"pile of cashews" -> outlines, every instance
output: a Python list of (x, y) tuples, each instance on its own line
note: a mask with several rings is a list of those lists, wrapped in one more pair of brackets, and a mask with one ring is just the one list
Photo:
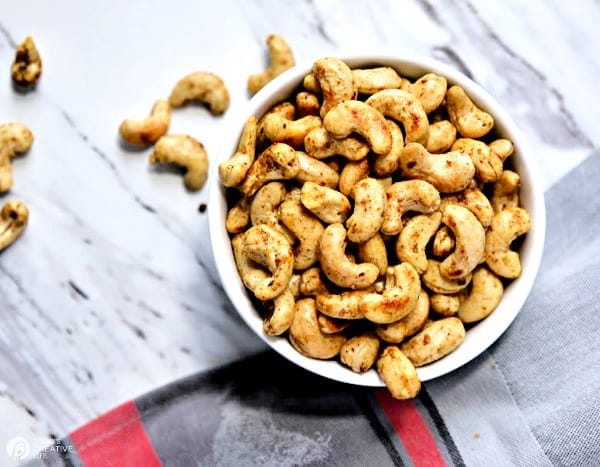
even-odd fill
[(261, 115), (247, 118), (236, 152), (219, 166), (219, 179), (226, 189), (229, 204), (226, 221), (236, 265), (244, 285), (262, 305), (265, 334), (286, 337), (294, 348), (306, 357), (337, 360), (359, 374), (375, 367), (394, 398), (413, 398), (422, 387), (415, 368), (445, 357), (460, 345), (465, 335), (465, 324), (477, 322), (489, 315), (499, 304), (506, 284), (521, 274), (520, 253), (511, 249), (511, 243), (531, 229), (530, 219), (519, 198), (520, 176), (504, 163), (515, 150), (511, 141), (493, 136), (494, 118), (475, 104), (460, 85), (448, 85), (446, 78), (430, 72), (413, 81), (384, 65), (354, 70), (338, 58), (326, 57), (314, 62), (313, 68), (293, 95)]

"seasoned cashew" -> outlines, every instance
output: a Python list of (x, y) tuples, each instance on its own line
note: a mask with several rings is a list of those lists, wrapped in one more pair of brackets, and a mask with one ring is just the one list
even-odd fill
[(503, 295), (504, 289), (502, 282), (498, 276), (483, 266), (479, 266), (473, 273), (471, 291), (460, 303), (458, 310), (458, 316), (463, 323), (470, 323), (479, 321), (488, 316), (498, 305)]
[(301, 151), (296, 150), (299, 167), (299, 171), (295, 178), (302, 183), (309, 181), (331, 188), (337, 187), (339, 180), (339, 173), (324, 162), (314, 158)]
[(319, 98), (314, 94), (306, 91), (302, 91), (296, 94), (295, 102), (299, 117), (303, 117), (309, 115), (317, 116), (320, 115), (320, 105)]
[(374, 264), (366, 263), (354, 264), (345, 256), (346, 236), (346, 230), (341, 223), (335, 223), (328, 226), (321, 236), (319, 247), (319, 259), (323, 272), (329, 280), (338, 286), (353, 289), (360, 289), (365, 288), (371, 285), (376, 281), (379, 274), (379, 269)]
[(446, 105), (450, 120), (454, 124), (458, 131), (463, 137), (472, 138), (479, 138), (487, 134), (494, 127), (494, 119), (490, 114), (477, 107), (466, 93), (462, 87), (455, 85), (449, 88), (446, 93)]
[(225, 225), (228, 233), (241, 233), (250, 224), (250, 203), (247, 197), (242, 197), (227, 213)]
[(475, 167), (475, 178), (482, 183), (492, 182), (498, 179), (502, 171), (503, 165), (503, 161), (495, 152), (491, 151), (488, 145), (481, 141), (469, 138), (458, 138), (452, 146), (452, 150), (461, 152), (468, 155), (472, 160)]
[(320, 329), (322, 333), (327, 334), (334, 334), (339, 333), (349, 327), (351, 321), (347, 320), (332, 318), (319, 312), (317, 315), (317, 321)]
[(357, 93), (353, 78), (351, 69), (342, 61), (336, 58), (326, 57), (313, 62), (313, 72), (320, 89), (323, 97), (323, 101), (320, 112), (322, 118), (337, 104), (350, 99), (354, 99)]
[(264, 123), (268, 116), (274, 113), (280, 115), (284, 118), (290, 120), (295, 119), (296, 115), (296, 109), (294, 105), (290, 102), (285, 101), (275, 105), (263, 114), (258, 121), (257, 126), (257, 140), (256, 142), (258, 146), (262, 146), (268, 142), (268, 139), (265, 134), (264, 127)]
[(425, 249), (431, 238), (439, 228), (442, 216), (441, 212), (432, 212), (434, 213), (414, 216), (408, 221), (401, 231), (396, 243), (396, 253), (400, 261), (409, 263), (421, 274), (427, 270), (428, 264)]
[(493, 185), (493, 191), (490, 202), (494, 212), (499, 212), (510, 207), (518, 207), (520, 203), (519, 198), (519, 191), (521, 182), (520, 177), (516, 172), (508, 170), (504, 170), (498, 179)]
[(440, 195), (437, 189), (433, 185), (426, 181), (422, 180), (404, 180), (393, 184), (386, 192), (386, 208), (381, 229), (382, 234), (393, 235), (397, 234), (402, 230), (403, 224), (402, 216), (409, 211), (415, 211), (425, 213), (430, 213), (438, 209), (440, 202)]
[(237, 150), (229, 160), (222, 162), (219, 166), (219, 176), (222, 184), (226, 187), (234, 187), (240, 185), (246, 176), (249, 169), (255, 158), (257, 133), (257, 117), (253, 115), (248, 118), (245, 124), (238, 146)]
[(289, 145), (282, 143), (273, 143), (261, 153), (251, 166), (241, 186), (241, 190), (247, 196), (253, 196), (259, 188), (267, 182), (270, 181), (294, 178), (297, 175), (299, 168), (297, 156), (295, 150)]
[[(459, 309), (460, 304), (460, 300), (458, 295), (441, 294), (435, 293), (430, 296), (430, 301), (431, 309), (436, 313), (443, 316), (453, 316), (457, 314)], [(474, 281), (475, 274), (474, 272), (473, 277)]]
[(455, 249), (440, 265), (440, 273), (444, 276), (450, 279), (462, 278), (469, 274), (474, 270), (476, 266), (484, 260), (484, 254), (486, 239), (485, 230), (475, 215), (469, 210), (463, 206), (455, 204), (448, 204), (444, 206), (442, 214), (442, 223), (446, 225), (452, 230), (455, 240)]
[(399, 166), (403, 147), (404, 147), (404, 138), (401, 130), (399, 126), (391, 120), (386, 119), (386, 123), (390, 132), (392, 139), (392, 145), (390, 150), (387, 154), (381, 155), (377, 155), (374, 160), (373, 166), (373, 170), (376, 175), (380, 177), (385, 177), (390, 176), (396, 172)]
[(465, 336), (465, 329), (463, 323), (457, 317), (447, 317), (430, 323), (421, 331), (410, 339), (409, 341), (402, 345), (401, 349), (410, 360), (417, 367), (422, 366), (437, 360), (445, 356), (457, 348), (462, 342)]
[(308, 115), (295, 120), (290, 119), (276, 112), (271, 112), (262, 119), (262, 128), (264, 136), (271, 141), (285, 143), (296, 148), (300, 147), (304, 142), (304, 138), (309, 132), (315, 128), (321, 127), (321, 118), (317, 116)]
[(485, 248), (485, 260), (492, 271), (501, 277), (510, 278), (516, 278), (520, 276), (522, 270), (519, 253), (509, 249), (514, 239), (528, 232), (531, 228), (531, 223), (529, 215), (525, 209), (518, 207), (510, 207), (495, 214), (491, 226), (486, 235)]
[(286, 196), (287, 191), (284, 185), (279, 182), (270, 182), (261, 187), (254, 196), (250, 205), (250, 217), (252, 225), (265, 224), (284, 235), (289, 242), (293, 244), (294, 238), (279, 222), (278, 209)]
[(346, 163), (341, 171), (338, 186), (340, 192), (346, 196), (350, 196), (353, 187), (361, 180), (368, 176), (369, 172), (369, 161), (366, 159), (358, 161), (351, 161)]
[(344, 222), (351, 208), (350, 203), (346, 197), (338, 191), (328, 187), (324, 187), (314, 182), (307, 181), (302, 185), (300, 200), (305, 207), (323, 221), (329, 224)]
[(279, 336), (288, 330), (294, 318), (295, 307), (295, 299), (293, 294), (288, 286), (281, 294), (274, 298), (272, 305), (272, 309), (269, 309), (263, 321), (263, 329), (266, 334), (272, 336)]
[(272, 276), (263, 280), (254, 288), (253, 292), (257, 299), (262, 300), (267, 300), (272, 299), (281, 294), (288, 285), (292, 275), (293, 270), (294, 258), (292, 249), (286, 238), (280, 233), (265, 224), (250, 227), (243, 235), (243, 247), (245, 255), (250, 259), (268, 268)]
[(390, 67), (383, 66), (377, 67), (361, 69), (352, 69), (352, 76), (358, 93), (363, 94), (372, 94), (379, 91), (392, 88), (400, 88), (402, 83), (402, 79), (394, 69)]
[(161, 136), (154, 146), (154, 149), (149, 158), (151, 164), (156, 164), (171, 163), (185, 168), (184, 183), (189, 190), (195, 191), (201, 189), (205, 182), (208, 176), (209, 160), (203, 144), (190, 136), (181, 134)]
[(383, 352), (377, 361), (377, 370), (393, 398), (398, 399), (408, 399), (416, 397), (421, 388), (421, 382), (414, 366), (404, 353), (397, 347), (397, 346), (389, 345)]
[(11, 187), (13, 182), (11, 161), (17, 154), (27, 152), (33, 143), (34, 137), (32, 132), (25, 125), (18, 123), (7, 123), (0, 125), (0, 193), (8, 191)]
[(316, 78), (314, 73), (310, 71), (303, 79), (303, 87), (308, 91), (315, 94), (320, 94), (321, 92), (321, 88), (319, 83)]
[(232, 249), (237, 269), (243, 284), (253, 293), (257, 286), (269, 278), (268, 273), (256, 262), (249, 258), (244, 249), (244, 234), (236, 234), (231, 241)]
[(365, 242), (359, 244), (357, 254), (358, 258), (363, 262), (375, 264), (378, 267), (380, 275), (384, 275), (388, 266), (388, 261), (386, 245), (382, 237), (378, 232)]
[(169, 102), (163, 99), (159, 99), (154, 104), (148, 117), (142, 120), (125, 119), (119, 126), (119, 133), (122, 139), (129, 144), (135, 146), (144, 147), (153, 144), (162, 136), (166, 133), (169, 127), (171, 118), (171, 108)]
[(299, 200), (290, 200), (283, 201), (279, 208), (279, 219), (294, 235), (297, 239), (298, 243), (294, 248), (294, 268), (297, 270), (303, 270), (312, 266), (318, 260), (318, 252), (319, 242), (324, 228), (320, 221), (307, 210)]
[(23, 232), (28, 222), (29, 212), (25, 204), (17, 200), (13, 200), (5, 203), (0, 211), (0, 251), (6, 248), (14, 242)]
[(415, 268), (409, 263), (401, 263), (399, 265), (388, 267), (386, 274), (385, 288), (382, 294), (374, 293), (369, 293), (362, 297), (359, 303), (360, 310), (368, 320), (378, 324), (387, 323), (391, 323), (403, 318), (413, 311), (416, 306), (421, 287), (419, 275)]
[(337, 139), (333, 138), (327, 130), (321, 126), (310, 131), (305, 137), (304, 142), (306, 152), (311, 156), (317, 159), (323, 159), (335, 155), (340, 155), (351, 161), (360, 160), (364, 159), (367, 155), (369, 151), (369, 146), (363, 140), (350, 136), (345, 138)]
[(228, 90), (225, 84), (221, 78), (215, 74), (208, 72), (201, 71), (192, 73), (182, 78), (177, 82), (172, 90), (168, 100), (173, 108), (177, 108), (182, 106), (191, 101), (199, 101), (207, 105), (210, 112), (215, 115), (221, 115), (226, 111), (230, 103), (230, 98)]
[(421, 277), (424, 285), (429, 289), (435, 293), (450, 294), (458, 292), (466, 287), (470, 282), (473, 275), (469, 274), (464, 277), (455, 279), (449, 279), (440, 273), (440, 262), (429, 258), (428, 263), (428, 267)]
[(504, 162), (507, 158), (513, 154), (514, 150), (514, 146), (512, 142), (507, 139), (501, 138), (491, 142), (489, 145), (490, 150), (494, 153)]
[(470, 210), (477, 218), (484, 228), (490, 226), (494, 212), (489, 199), (479, 188), (468, 188), (458, 193), (443, 197), (441, 201), (441, 209), (448, 204), (458, 204)]
[(288, 331), (289, 340), (293, 347), (302, 354), (309, 357), (317, 359), (327, 359), (332, 358), (339, 354), (340, 349), (346, 340), (345, 336), (338, 334), (325, 334), (320, 331), (317, 318), (317, 311), (314, 299), (310, 298), (305, 298), (296, 302), (294, 316), (292, 323)]
[(456, 140), (457, 134), (455, 126), (448, 120), (442, 120), (430, 124), (429, 131), (429, 136), (425, 146), (428, 152), (433, 153), (442, 153), (449, 150)]
[(363, 319), (364, 315), (360, 309), (359, 304), (363, 296), (369, 292), (365, 290), (354, 290), (352, 291), (346, 291), (339, 294), (335, 294), (327, 292), (316, 296), (316, 305), (318, 310), (325, 315), (332, 318), (348, 320), (356, 320)]
[(419, 294), (416, 306), (407, 316), (395, 322), (384, 324), (380, 324), (375, 327), (375, 331), (378, 336), (386, 342), (395, 343), (400, 343), (409, 337), (420, 331), (424, 326), (427, 321), (429, 315), (430, 303), (429, 297), (425, 291), (421, 290)]
[(346, 221), (348, 239), (355, 243), (361, 243), (365, 242), (376, 234), (379, 230), (383, 221), (383, 216), (385, 208), (386, 194), (381, 184), (373, 178), (365, 178), (358, 182), (352, 189), (351, 195), (354, 200), (354, 210), (352, 214)]
[(299, 273), (293, 273), (289, 283), (288, 284), (288, 288), (292, 294), (295, 300), (296, 300), (300, 297), (301, 291), (301, 274)]
[(417, 142), (425, 144), (427, 140), (429, 131), (429, 122), (422, 104), (415, 96), (408, 92), (400, 89), (387, 89), (378, 92), (372, 95), (365, 101), (367, 105), (371, 106), (376, 109), (386, 117), (390, 117), (402, 123), (405, 133), (405, 142)]
[(295, 62), (293, 52), (287, 43), (280, 35), (274, 34), (270, 34), (266, 39), (266, 44), (268, 48), (270, 63), (266, 70), (262, 72), (250, 75), (248, 79), (247, 86), (250, 93), (254, 94), (258, 91), (274, 78), (282, 73), (286, 70), (294, 66)]
[(431, 113), (439, 107), (444, 100), (447, 89), (447, 79), (434, 73), (428, 73), (417, 79), (414, 83), (406, 82), (403, 83), (402, 88), (415, 96), (419, 100), (427, 114)]
[(357, 373), (363, 373), (372, 367), (376, 360), (378, 355), (380, 342), (378, 338), (371, 332), (365, 332), (365, 333), (349, 338), (342, 346), (340, 350), (340, 362), (347, 366), (353, 371)]
[(453, 151), (443, 154), (431, 154), (421, 145), (417, 143), (409, 143), (403, 148), (401, 159), (401, 168), (403, 172), (407, 177), (412, 178), (422, 179), (427, 181), (437, 188), (440, 192), (449, 193), (460, 191), (468, 187), (475, 173), (475, 168), (471, 159), (468, 155), (458, 151)]
[(328, 288), (324, 281), (319, 267), (312, 267), (302, 272), (300, 284), (300, 293), (305, 296), (309, 297), (311, 296), (315, 297), (322, 294), (328, 294), (329, 292)]
[(35, 86), (40, 78), (42, 71), (42, 61), (38, 50), (32, 37), (28, 36), (16, 48), (14, 61), (11, 66), (11, 77), (14, 84), (19, 87), (28, 88)]
[(453, 235), (451, 231), (448, 227), (444, 225), (438, 231), (435, 235), (432, 246), (432, 251), (435, 256), (440, 257), (444, 257), (451, 253), (455, 246), (455, 243)]
[(357, 133), (365, 138), (372, 150), (378, 154), (386, 154), (390, 151), (392, 144), (392, 138), (384, 117), (378, 110), (364, 102), (356, 100), (346, 100), (336, 105), (330, 109), (323, 119), (323, 126), (336, 138), (343, 138), (348, 136), (352, 133)]

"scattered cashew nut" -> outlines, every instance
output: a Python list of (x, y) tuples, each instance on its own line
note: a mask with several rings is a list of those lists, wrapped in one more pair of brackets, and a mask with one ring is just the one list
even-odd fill
[(274, 34), (270, 34), (266, 39), (270, 60), (270, 64), (266, 70), (260, 73), (253, 74), (249, 76), (247, 86), (250, 93), (255, 94), (270, 81), (288, 69), (294, 66), (295, 62), (293, 52), (287, 43), (280, 35)]
[(169, 127), (171, 118), (171, 107), (168, 101), (163, 99), (159, 99), (154, 104), (148, 117), (142, 120), (125, 119), (119, 126), (119, 133), (122, 139), (127, 143), (134, 146), (145, 147), (155, 143), (158, 139), (166, 133)]
[(28, 36), (16, 47), (15, 58), (11, 67), (11, 77), (14, 84), (19, 87), (28, 88), (35, 86), (40, 78), (42, 71), (42, 61), (38, 50), (32, 37)]
[(377, 370), (389, 391), (392, 396), (397, 399), (407, 399), (414, 398), (419, 392), (421, 388), (421, 382), (418, 376), (414, 365), (400, 349), (394, 345), (386, 347), (377, 361)]
[(0, 211), (0, 251), (3, 250), (13, 243), (23, 232), (28, 222), (29, 212), (25, 204), (17, 200), (13, 200), (5, 203)]
[(219, 166), (219, 176), (222, 184), (226, 187), (235, 187), (241, 184), (255, 159), (257, 132), (257, 118), (253, 114), (246, 122), (236, 151), (229, 160), (222, 162)]
[(173, 108), (180, 107), (191, 101), (199, 101), (206, 104), (213, 115), (221, 115), (228, 109), (230, 102), (230, 98), (228, 90), (225, 84), (221, 78), (215, 74), (208, 72), (200, 71), (188, 75), (180, 79), (176, 84), (172, 90), (168, 100)]
[(8, 123), (0, 125), (0, 193), (8, 191), (12, 186), (13, 181), (12, 172), (11, 160), (18, 154), (27, 152), (33, 143), (34, 137), (32, 132), (25, 125), (18, 123)]

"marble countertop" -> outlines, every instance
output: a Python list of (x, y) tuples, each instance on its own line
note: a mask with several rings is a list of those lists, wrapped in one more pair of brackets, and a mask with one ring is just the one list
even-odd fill
[[(573, 2), (395, 1), (253, 1), (89, 2), (36, 0), (26, 3), (1, 1), (0, 18), (0, 123), (19, 120), (33, 130), (35, 142), (28, 154), (13, 161), (14, 186), (0, 201), (19, 198), (30, 208), (30, 222), (23, 236), (0, 255), (0, 449), (15, 435), (46, 445), (115, 405), (179, 378), (261, 350), (265, 346), (238, 318), (219, 285), (208, 238), (207, 217), (198, 207), (207, 202), (207, 186), (196, 194), (184, 190), (180, 174), (152, 168), (147, 161), (150, 150), (131, 151), (121, 145), (116, 131), (122, 118), (145, 116), (156, 98), (166, 97), (177, 79), (193, 71), (211, 71), (225, 79), (233, 102), (224, 116), (215, 118), (201, 105), (174, 110), (170, 132), (187, 133), (202, 141), (214, 162), (227, 124), (247, 103), (246, 77), (266, 66), (265, 37), (272, 32), (284, 36), (300, 62), (349, 50), (409, 51), (429, 55), (463, 70), (498, 99), (528, 136), (547, 188), (600, 145), (600, 108), (594, 104), (600, 72), (600, 4), (593, 0)], [(37, 89), (24, 95), (13, 90), (9, 77), (15, 45), (32, 34), (42, 55), (44, 70)]]

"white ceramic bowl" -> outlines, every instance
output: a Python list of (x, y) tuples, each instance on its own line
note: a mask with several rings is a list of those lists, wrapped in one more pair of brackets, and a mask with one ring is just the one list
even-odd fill
[[(483, 89), (463, 74), (444, 63), (425, 57), (402, 54), (402, 56), (380, 55), (340, 56), (351, 68), (373, 65), (391, 66), (404, 76), (416, 78), (428, 72), (433, 72), (447, 78), (449, 84), (461, 85), (476, 104), (490, 113), (495, 118), (495, 128), (498, 134), (511, 140), (516, 148), (511, 162), (521, 177), (521, 202), (531, 216), (532, 228), (522, 243), (521, 250), (522, 274), (507, 287), (501, 302), (494, 312), (485, 319), (469, 329), (463, 342), (454, 352), (431, 364), (418, 368), (418, 375), (423, 382), (453, 371), (475, 358), (491, 345), (508, 327), (521, 309), (531, 289), (541, 261), (545, 234), (545, 207), (541, 183), (525, 138), (502, 106)], [(263, 331), (263, 323), (239, 277), (231, 250), (230, 239), (225, 229), (226, 207), (225, 191), (218, 180), (217, 164), (230, 157), (236, 150), (243, 126), (248, 117), (253, 114), (259, 117), (275, 104), (287, 98), (301, 84), (304, 77), (312, 68), (312, 62), (305, 65), (298, 65), (279, 76), (262, 89), (250, 100), (244, 112), (236, 117), (226, 136), (219, 158), (212, 161), (213, 171), (209, 190), (209, 228), (212, 247), (220, 279), (229, 298), (247, 325), (272, 348), (287, 359), (312, 372), (334, 380), (358, 385), (378, 387), (385, 386), (374, 368), (363, 374), (354, 373), (336, 360), (321, 361), (304, 357), (293, 348), (285, 337), (269, 337)]]

